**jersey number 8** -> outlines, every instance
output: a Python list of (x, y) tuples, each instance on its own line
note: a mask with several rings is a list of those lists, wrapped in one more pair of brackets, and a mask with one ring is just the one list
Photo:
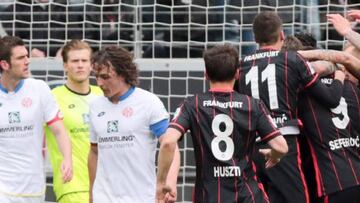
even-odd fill
[[(226, 161), (231, 159), (234, 153), (234, 143), (230, 136), (233, 132), (233, 130), (234, 126), (233, 121), (228, 115), (224, 114), (220, 114), (216, 115), (212, 122), (212, 130), (216, 137), (212, 140), (211, 144), (211, 148), (212, 152), (215, 157), (216, 158), (221, 161)], [(221, 141), (225, 143), (226, 147), (225, 151), (221, 151), (220, 146)], [(224, 123), (225, 127), (224, 131), (221, 131), (220, 127), (221, 123)]]

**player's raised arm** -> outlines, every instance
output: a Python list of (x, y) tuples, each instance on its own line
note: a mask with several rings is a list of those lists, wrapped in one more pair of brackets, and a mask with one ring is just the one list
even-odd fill
[[(352, 30), (350, 22), (343, 16), (339, 14), (327, 14), (327, 18), (329, 22), (333, 24), (334, 27), (339, 34), (343, 36), (353, 44), (356, 48), (360, 48), (360, 34)], [(355, 16), (355, 14), (352, 15)]]
[(55, 136), (60, 150), (63, 156), (63, 160), (61, 166), (61, 172), (63, 177), (62, 177), (64, 182), (69, 182), (72, 178), (72, 161), (71, 148), (71, 144), (70, 140), (68, 136), (62, 120), (58, 120), (49, 124), (48, 125), (50, 129)]
[(359, 79), (360, 79), (360, 60), (348, 53), (342, 51), (330, 50), (310, 50), (306, 51), (298, 51), (303, 57), (309, 60), (323, 60), (330, 61), (334, 63), (338, 63), (343, 64), (348, 71)]

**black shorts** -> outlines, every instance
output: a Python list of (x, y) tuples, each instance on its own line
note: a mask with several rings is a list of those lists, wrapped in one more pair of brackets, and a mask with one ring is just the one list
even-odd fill
[(310, 203), (309, 196), (302, 167), (301, 165), (300, 152), (298, 141), (296, 135), (285, 135), (284, 138), (286, 139), (288, 146), (288, 153), (281, 160), (278, 164), (273, 167), (269, 169), (265, 169), (265, 160), (263, 155), (257, 152), (259, 149), (264, 148), (269, 148), (268, 144), (257, 144), (257, 151), (254, 156), (254, 161), (256, 165), (257, 169), (257, 174), (259, 178), (264, 185), (271, 203)]

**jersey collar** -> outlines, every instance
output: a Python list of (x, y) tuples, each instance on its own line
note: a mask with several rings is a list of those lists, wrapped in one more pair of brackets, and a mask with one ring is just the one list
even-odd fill
[[(20, 80), (20, 81), (15, 88), (14, 91), (16, 93), (20, 90), (24, 83), (24, 80)], [(9, 92), (0, 82), (0, 90), (4, 92), (5, 93), (9, 93)]]
[(119, 101), (122, 101), (129, 97), (135, 90), (135, 86), (131, 86), (127, 91), (127, 92), (120, 96), (119, 97)]

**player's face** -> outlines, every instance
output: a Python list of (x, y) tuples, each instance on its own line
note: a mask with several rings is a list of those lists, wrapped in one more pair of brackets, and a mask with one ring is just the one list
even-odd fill
[(23, 78), (27, 78), (30, 76), (29, 63), (28, 52), (25, 46), (17, 46), (13, 48), (12, 48), (10, 60), (10, 63), (7, 70), (9, 74), (10, 75), (14, 78), (18, 80), (25, 79)]
[(97, 82), (98, 86), (103, 90), (104, 96), (108, 97), (111, 101), (118, 101), (117, 97), (118, 98), (127, 91), (130, 86), (125, 81), (124, 77), (117, 75), (114, 69), (109, 67), (103, 67), (98, 69), (95, 73), (95, 75)]
[(86, 49), (82, 49), (78, 50), (71, 50), (67, 53), (68, 57), (68, 61), (64, 64), (64, 68), (67, 74), (68, 80), (70, 80), (77, 83), (87, 82), (90, 74), (91, 68), (91, 64), (90, 60), (91, 54), (90, 50)]

